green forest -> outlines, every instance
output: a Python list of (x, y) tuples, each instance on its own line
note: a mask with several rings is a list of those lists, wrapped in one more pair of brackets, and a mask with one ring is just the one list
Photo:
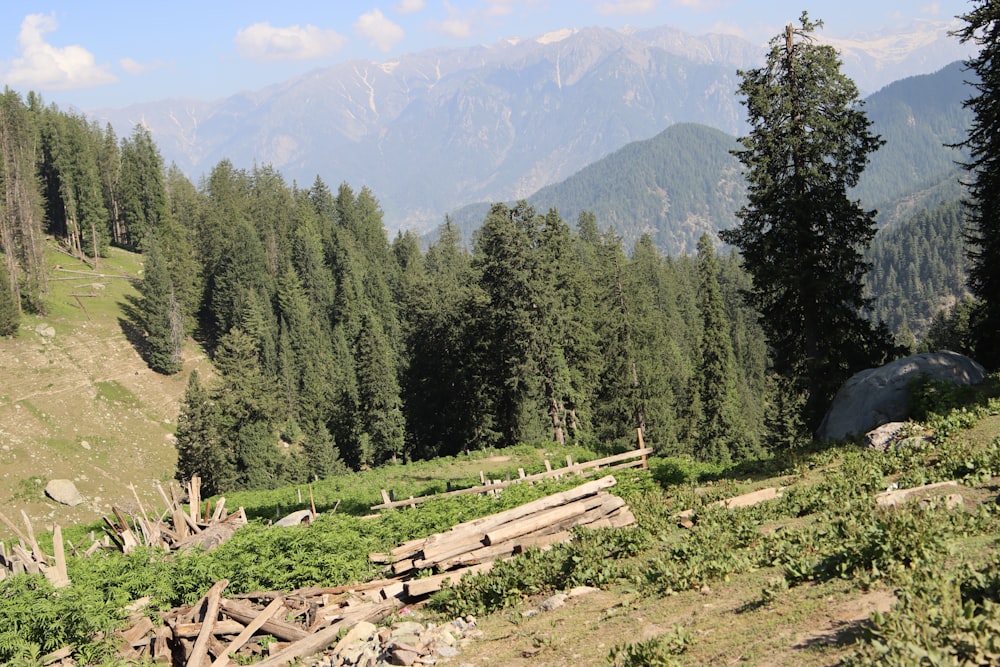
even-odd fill
[[(885, 141), (869, 132), (853, 83), (841, 75), (833, 49), (795, 47), (789, 32), (787, 52), (772, 49), (774, 67), (804, 67), (847, 112), (833, 120), (813, 98), (812, 81), (783, 88), (746, 72), (742, 89), (756, 130), (732, 149), (748, 176), (748, 200), (723, 236), (735, 249), (719, 250), (717, 239), (702, 234), (691, 255), (664, 256), (650, 231), (628, 248), (611, 224), (587, 210), (567, 222), (555, 209), (537, 210), (526, 203), (493, 204), (470, 239), (446, 218), (427, 247), (410, 231), (389, 239), (376, 193), (344, 182), (333, 188), (318, 176), (308, 188), (289, 182), (271, 166), (238, 167), (224, 159), (195, 185), (174, 166), (166, 166), (149, 132), (140, 125), (120, 140), (112, 129), (6, 89), (0, 103), (3, 202), (0, 237), (6, 280), (0, 281), (0, 335), (16, 334), (20, 312), (45, 313), (46, 275), (41, 257), (45, 237), (97, 268), (111, 245), (144, 254), (137, 297), (123, 305), (122, 331), (155, 372), (178, 373), (186, 339), (203, 346), (215, 365), (209, 378), (192, 373), (177, 423), (178, 479), (200, 475), (209, 493), (305, 481), (394, 462), (532, 442), (582, 443), (610, 450), (633, 447), (640, 436), (662, 454), (726, 463), (753, 458), (809, 436), (830, 396), (850, 373), (915, 348), (928, 329), (942, 341), (955, 330), (947, 309), (966, 295), (963, 213), (957, 200), (917, 214), (875, 236), (875, 214), (848, 200), (868, 158)], [(789, 147), (772, 142), (800, 129), (775, 127), (771, 108), (776, 92), (789, 95), (792, 104), (813, 104), (812, 132), (802, 135), (802, 160), (817, 160), (830, 175), (798, 169), (799, 156), (775, 158)], [(793, 232), (780, 226), (818, 205), (820, 214)], [(825, 246), (801, 234), (827, 224)], [(783, 160), (797, 164), (787, 175), (768, 170)], [(801, 35), (815, 26), (803, 14)], [(673, 202), (694, 212), (697, 202)]]

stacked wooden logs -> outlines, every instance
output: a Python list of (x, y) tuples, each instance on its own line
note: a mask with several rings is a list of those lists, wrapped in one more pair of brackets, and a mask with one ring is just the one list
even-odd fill
[(243, 507), (230, 514), (225, 507), (225, 498), (220, 498), (213, 509), (207, 500), (202, 508), (200, 494), (200, 478), (194, 476), (187, 485), (188, 510), (184, 508), (177, 488), (172, 485), (167, 493), (161, 486), (157, 487), (166, 506), (165, 510), (158, 514), (148, 514), (132, 487), (138, 511), (126, 512), (118, 507), (112, 507), (113, 517), (104, 517), (108, 535), (118, 549), (126, 554), (139, 545), (182, 551), (197, 547), (210, 550), (229, 539), (237, 529), (248, 523)]
[[(127, 660), (150, 660), (166, 664), (220, 667), (252, 660), (259, 665), (281, 665), (320, 651), (336, 643), (339, 635), (362, 622), (376, 623), (403, 605), (399, 599), (373, 601), (362, 599), (357, 591), (373, 584), (346, 587), (328, 588), (315, 587), (286, 593), (276, 592), (247, 594), (228, 599), (222, 596), (229, 581), (221, 579), (195, 604), (160, 613), (163, 623), (155, 626), (141, 609), (137, 609), (129, 627), (121, 632), (126, 648), (121, 655)], [(267, 644), (260, 641), (264, 637), (268, 638)]]
[[(387, 564), (396, 576), (403, 579), (403, 598), (416, 598), (442, 588), (449, 581), (456, 584), (463, 574), (487, 571), (496, 559), (506, 558), (532, 547), (546, 547), (571, 539), (570, 529), (578, 526), (595, 527), (624, 527), (636, 521), (624, 500), (605, 491), (617, 482), (610, 475), (566, 491), (548, 496), (506, 511), (460, 524), (447, 531), (404, 543), (386, 554), (369, 554), (372, 561)], [(440, 573), (429, 577), (412, 578), (418, 571), (433, 569)]]

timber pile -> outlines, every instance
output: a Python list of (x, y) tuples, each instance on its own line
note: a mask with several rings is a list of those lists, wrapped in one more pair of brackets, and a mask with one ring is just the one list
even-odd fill
[[(623, 500), (605, 491), (617, 482), (611, 475), (567, 491), (542, 498), (516, 508), (454, 526), (448, 531), (405, 543), (386, 554), (370, 554), (370, 558), (393, 569), (394, 577), (340, 587), (314, 587), (289, 593), (265, 592), (222, 598), (227, 581), (218, 581), (196, 605), (160, 613), (164, 623), (157, 628), (138, 610), (130, 627), (121, 632), (127, 647), (122, 657), (130, 661), (142, 659), (179, 665), (220, 666), (255, 661), (268, 667), (280, 665), (323, 651), (337, 643), (335, 654), (348, 638), (337, 641), (343, 632), (382, 620), (406, 604), (418, 603), (430, 593), (459, 580), (463, 574), (489, 571), (495, 559), (509, 557), (530, 547), (544, 547), (571, 539), (571, 527), (625, 527), (636, 520)], [(433, 567), (439, 574), (415, 579), (417, 571)], [(264, 648), (259, 638), (269, 635), (278, 640)]]
[[(450, 581), (456, 584), (463, 574), (482, 572), (491, 568), (493, 561), (520, 553), (531, 547), (547, 547), (571, 539), (570, 529), (579, 526), (596, 527), (623, 527), (634, 523), (635, 519), (625, 501), (604, 491), (617, 483), (610, 475), (563, 492), (548, 496), (506, 511), (460, 524), (445, 532), (404, 543), (386, 554), (376, 553), (368, 555), (373, 562), (386, 564), (396, 576), (404, 579), (402, 586), (404, 598), (419, 597), (440, 589)], [(440, 574), (416, 579), (410, 578), (420, 570), (435, 569)]]
[(160, 484), (156, 486), (166, 506), (165, 510), (158, 515), (149, 515), (131, 486), (139, 512), (127, 512), (116, 506), (112, 508), (113, 517), (104, 517), (109, 537), (120, 551), (128, 553), (140, 545), (162, 548), (168, 550), (183, 551), (198, 547), (209, 551), (229, 539), (237, 529), (247, 524), (247, 518), (242, 507), (230, 514), (225, 508), (225, 498), (220, 498), (213, 510), (208, 499), (202, 509), (200, 494), (201, 479), (195, 475), (187, 485), (188, 511), (184, 509), (178, 488), (171, 484), (169, 496)]
[[(361, 599), (356, 592), (374, 584), (326, 589), (317, 587), (286, 593), (275, 592), (249, 594), (227, 599), (221, 596), (229, 581), (221, 579), (194, 605), (160, 613), (163, 624), (155, 626), (141, 609), (135, 612), (128, 628), (119, 632), (126, 645), (121, 654), (126, 661), (151, 661), (171, 665), (188, 665), (220, 667), (232, 664), (245, 664), (250, 661), (266, 666), (282, 665), (323, 650), (335, 643), (339, 635), (360, 623), (377, 623), (403, 605), (399, 599), (373, 601)], [(260, 640), (265, 637), (276, 639), (265, 644)]]
[(6, 516), (0, 513), (0, 520), (10, 528), (18, 538), (18, 542), (12, 545), (9, 554), (4, 542), (0, 540), (0, 581), (10, 575), (25, 574), (43, 574), (56, 589), (71, 584), (67, 574), (64, 546), (60, 525), (54, 525), (53, 536), (53, 556), (48, 556), (39, 546), (29, 519), (26, 513), (21, 512), (25, 527), (24, 533)]

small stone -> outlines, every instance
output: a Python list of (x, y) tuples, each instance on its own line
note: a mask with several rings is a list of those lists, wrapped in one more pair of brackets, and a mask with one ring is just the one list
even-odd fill
[(954, 493), (952, 494), (948, 494), (945, 499), (945, 504), (946, 508), (950, 510), (964, 507), (964, 499), (960, 494)]
[(91, 450), (91, 446), (89, 442), (85, 440), (81, 440), (80, 445), (83, 449), (87, 450)]
[(711, 593), (712, 592), (710, 587), (706, 584), (701, 587), (699, 592), (703, 595), (707, 595)]
[(440, 656), (444, 658), (448, 658), (455, 657), (459, 653), (458, 649), (453, 646), (447, 645), (445, 646), (441, 646), (436, 649), (436, 651)]
[(410, 635), (418, 635), (422, 633), (425, 627), (420, 623), (410, 621), (406, 621), (395, 624), (393, 627), (392, 637), (403, 634)]
[(391, 665), (408, 666), (413, 665), (420, 656), (418, 652), (414, 650), (410, 650), (399, 647), (395, 647), (390, 650), (388, 658), (388, 663)]
[(565, 605), (565, 602), (568, 596), (564, 593), (558, 593), (545, 600), (541, 605), (541, 609), (544, 611), (552, 611)]
[(586, 586), (579, 586), (572, 589), (567, 593), (568, 597), (573, 598), (593, 593), (598, 591), (599, 589), (594, 587)]

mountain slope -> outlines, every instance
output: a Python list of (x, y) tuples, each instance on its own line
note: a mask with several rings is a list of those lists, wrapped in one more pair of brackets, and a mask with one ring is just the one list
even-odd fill
[[(92, 114), (99, 122), (110, 121), (122, 136), (137, 122), (146, 123), (165, 156), (196, 180), (225, 157), (241, 168), (268, 162), (302, 185), (311, 184), (318, 173), (331, 186), (343, 181), (372, 188), (382, 202), (390, 232), (404, 226), (427, 230), (441, 222), (444, 212), (474, 201), (520, 198), (561, 179), (630, 142), (650, 137), (676, 122), (699, 122), (735, 135), (741, 131), (743, 114), (735, 94), (738, 70), (756, 65), (767, 49), (725, 34), (696, 36), (665, 26), (642, 31), (599, 28), (557, 31), (531, 39), (512, 39), (472, 48), (427, 50), (384, 63), (348, 61), (257, 91), (247, 92), (214, 102), (170, 100)], [(914, 26), (900, 43), (858, 40), (844, 46), (848, 72), (863, 76), (862, 89), (957, 58), (962, 47), (947, 37), (943, 23)], [(928, 62), (906, 58), (912, 49), (933, 54)]]
[[(698, 124), (678, 124), (647, 140), (634, 142), (590, 165), (561, 182), (546, 187), (526, 198), (540, 213), (554, 207), (570, 222), (583, 210), (595, 211), (600, 228), (614, 227), (629, 249), (639, 236), (647, 232), (665, 254), (691, 253), (699, 235), (736, 225), (735, 212), (743, 202), (745, 187), (738, 162), (729, 152), (738, 147), (735, 138), (720, 131)], [(961, 104), (968, 92), (961, 64), (955, 62), (936, 73), (912, 77), (892, 84), (866, 99), (865, 107), (874, 129), (887, 143), (873, 155), (855, 194), (866, 207), (880, 209), (880, 223), (890, 226), (918, 211), (960, 198), (958, 160), (963, 159), (960, 151), (948, 145), (963, 140), (971, 118)], [(481, 223), (489, 206), (485, 203), (460, 209), (450, 216), (468, 238)]]

